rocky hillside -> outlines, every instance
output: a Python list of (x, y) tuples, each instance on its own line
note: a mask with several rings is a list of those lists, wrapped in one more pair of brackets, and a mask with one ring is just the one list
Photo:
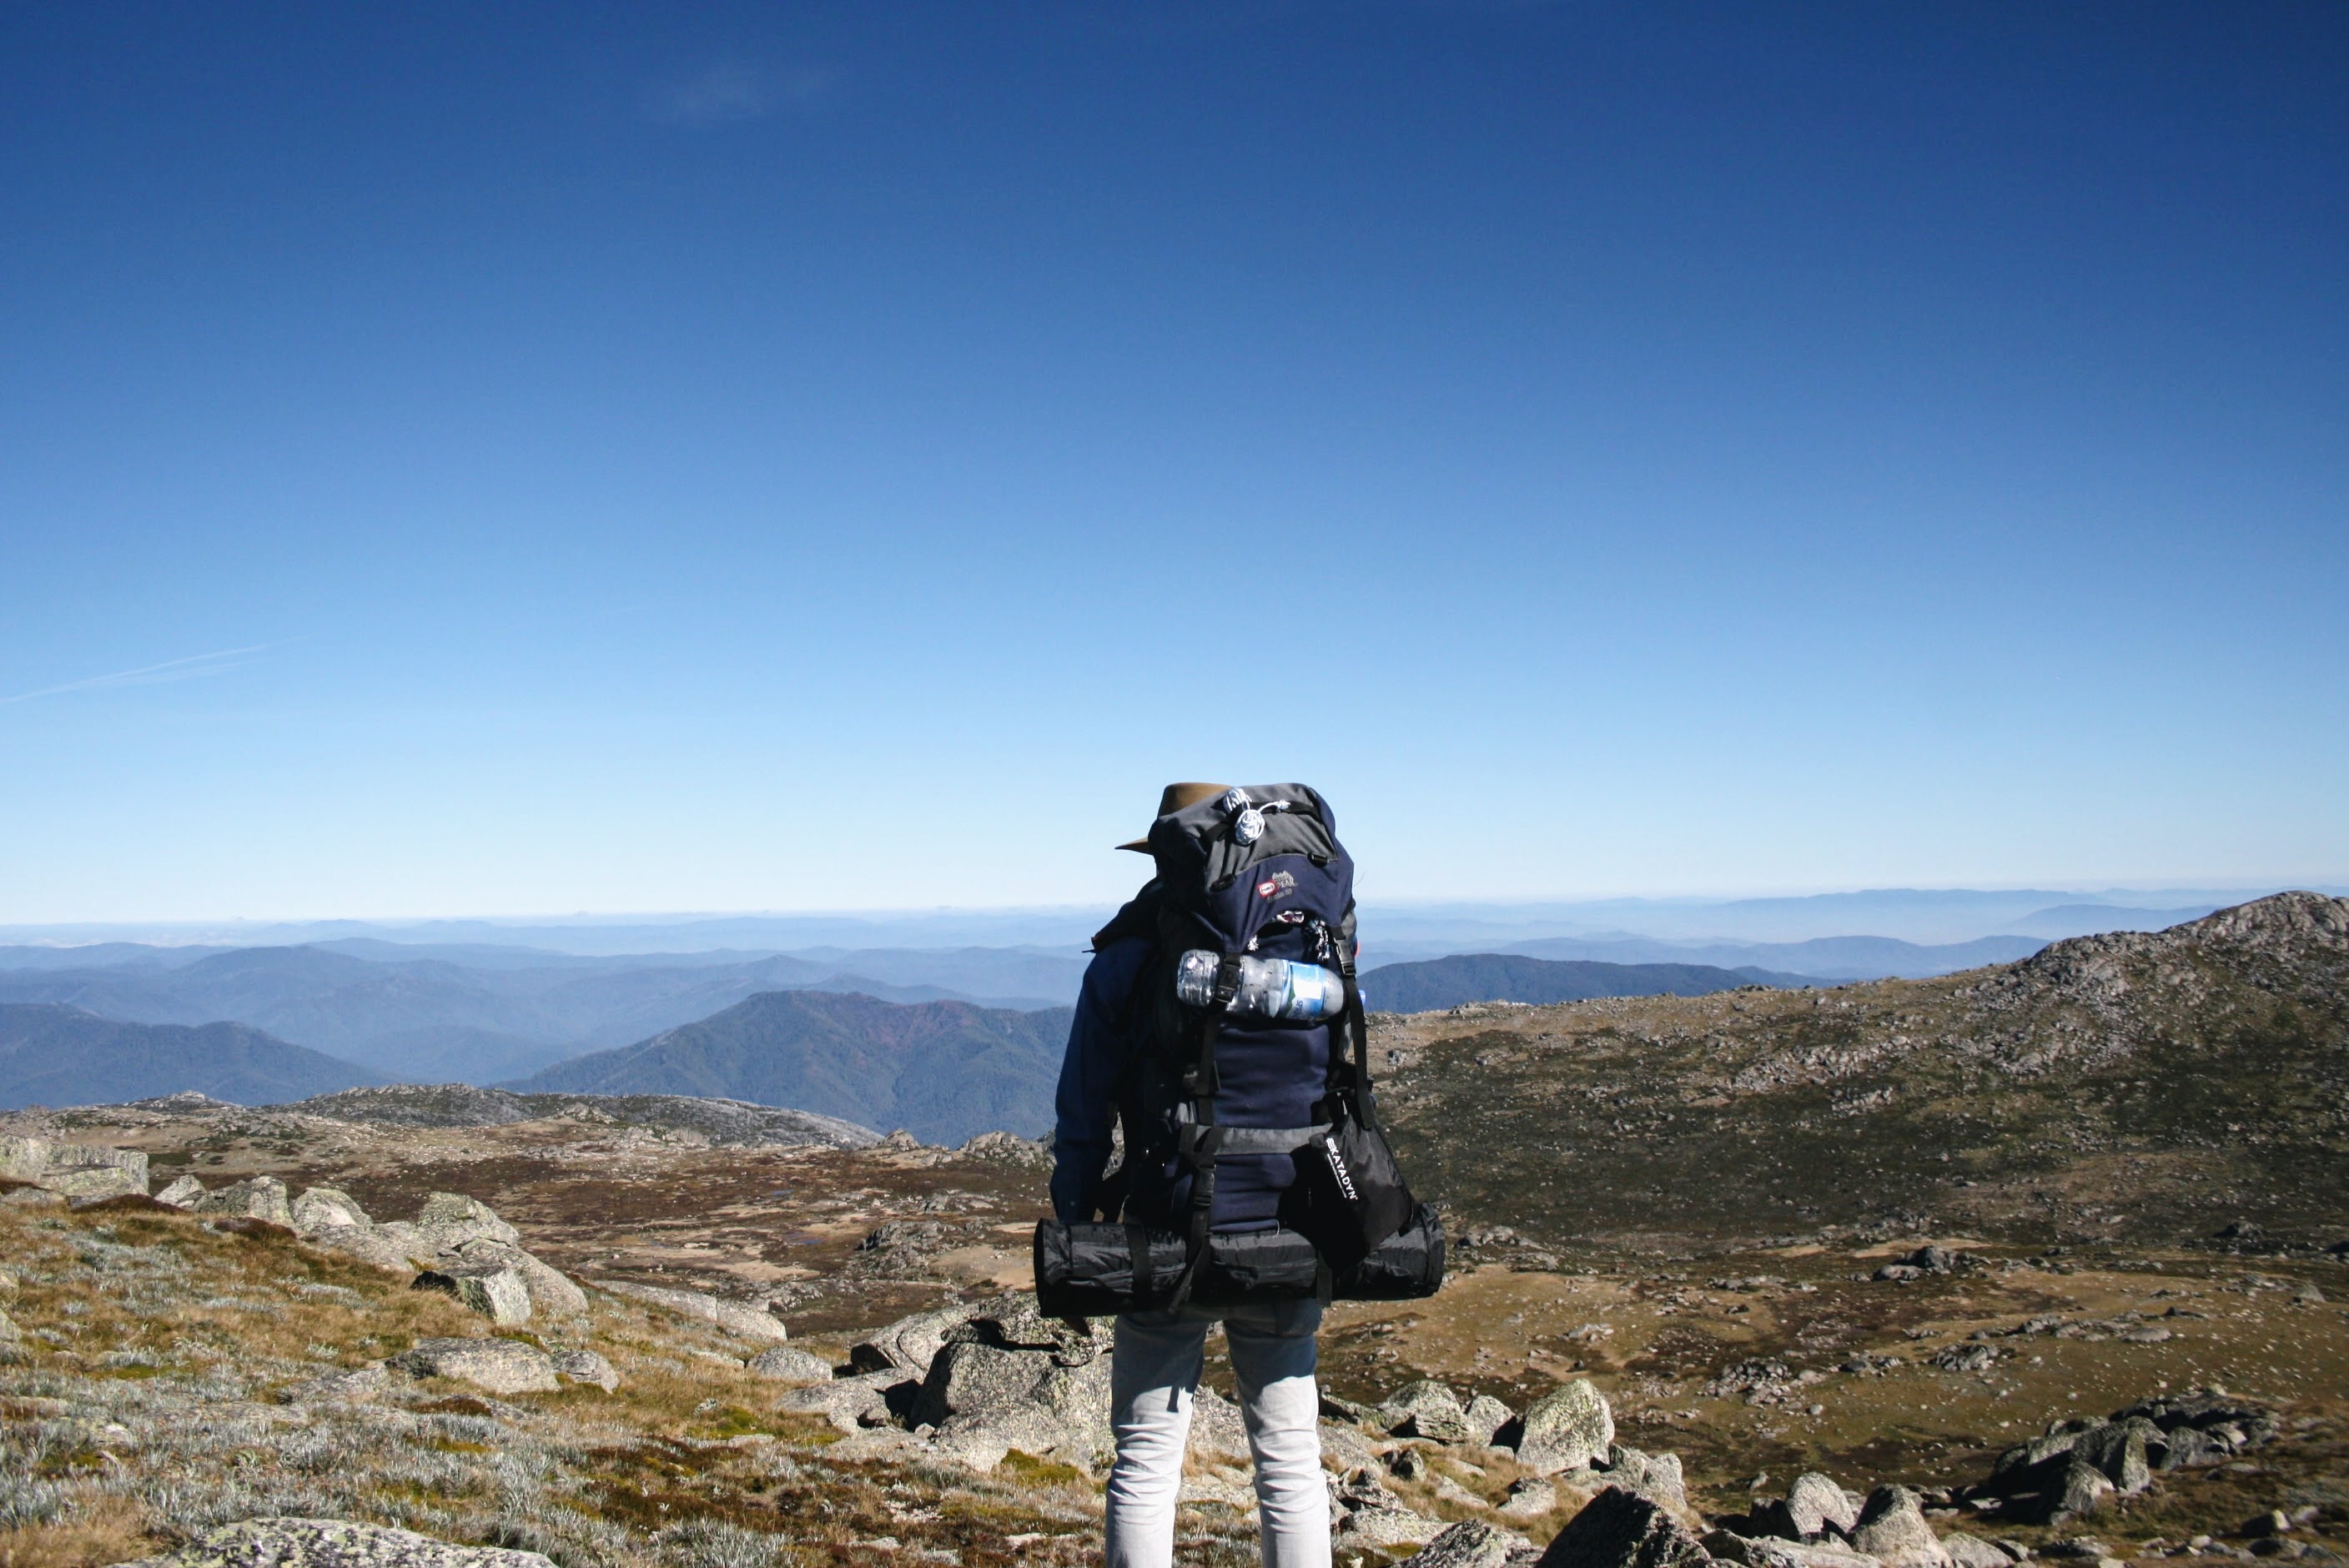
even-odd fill
[(190, 1090), (243, 1103), (297, 1099), (384, 1080), (365, 1068), (239, 1024), (215, 1023), (194, 1026), (117, 1022), (67, 1005), (0, 1004), (0, 1110), (32, 1105), (61, 1106), (124, 1100)]
[(882, 1135), (869, 1128), (806, 1111), (736, 1100), (667, 1095), (522, 1094), (460, 1084), (359, 1088), (264, 1109), (341, 1121), (398, 1127), (490, 1128), (544, 1119), (697, 1133), (717, 1147), (787, 1147), (809, 1145), (852, 1149), (877, 1142)]
[(1366, 1005), (1381, 1012), (1408, 1014), (1495, 1001), (1540, 1005), (1616, 996), (1707, 995), (1751, 985), (1797, 985), (1817, 984), (1806, 976), (1757, 969), (1732, 970), (1708, 965), (1674, 963), (1634, 964), (1549, 960), (1507, 954), (1474, 954), (1382, 965), (1366, 972), (1361, 979)]
[(2064, 941), (2011, 965), (1919, 981), (1885, 981), (1820, 990), (1589, 1002), (1549, 1008), (1482, 1008), (1387, 1023), (1375, 1032), (1388, 1076), (1381, 1099), (1408, 1166), (1420, 1184), (1473, 1222), (1510, 1225), (1556, 1243), (1578, 1239), (1671, 1247), (1724, 1245), (1939, 1216), (1944, 1224), (2027, 1242), (2206, 1238), (2231, 1224), (2307, 1244), (2336, 1241), (2349, 1215), (2349, 902), (2301, 892), (2264, 899), (2156, 934), (2120, 934)]
[(713, 1016), (620, 1049), (581, 1057), (509, 1087), (523, 1091), (719, 1098), (793, 1107), (869, 1126), (905, 1129), (926, 1140), (957, 1142), (986, 1131), (1007, 1129), (1031, 1136), (1050, 1125), (1051, 1098), (1069, 1027), (1071, 1010), (1014, 1011), (947, 1001), (899, 1006), (858, 995), (796, 991), (759, 995)]

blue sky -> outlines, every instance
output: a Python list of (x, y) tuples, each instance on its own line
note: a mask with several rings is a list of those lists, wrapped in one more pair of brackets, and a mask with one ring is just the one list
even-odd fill
[(75, 3), (0, 13), (0, 922), (1037, 904), (1114, 898), (1139, 864), (1112, 854), (1169, 778), (1303, 779), (1325, 788), (1380, 899), (1723, 893), (1882, 885), (2338, 882), (2349, 875), (2349, 12), (2338, 6), (1451, 5), (183, 6)]

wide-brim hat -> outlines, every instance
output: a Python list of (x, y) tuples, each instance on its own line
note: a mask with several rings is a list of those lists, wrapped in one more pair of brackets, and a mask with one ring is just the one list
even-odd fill
[[(1156, 816), (1164, 817), (1224, 794), (1231, 787), (1224, 784), (1194, 781), (1168, 784), (1163, 790)], [(1147, 853), (1151, 851), (1147, 834), (1143, 838), (1117, 845), (1116, 849)]]

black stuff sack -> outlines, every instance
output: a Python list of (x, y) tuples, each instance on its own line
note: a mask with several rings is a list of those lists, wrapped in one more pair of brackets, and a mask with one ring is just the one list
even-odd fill
[(1402, 1175), (1390, 1145), (1373, 1119), (1356, 1114), (1354, 1095), (1335, 1096), (1339, 1112), (1330, 1129), (1293, 1152), (1299, 1176), (1288, 1195), (1289, 1212), (1283, 1218), (1316, 1244), (1333, 1270), (1343, 1272), (1364, 1260), (1411, 1222), (1418, 1207)]

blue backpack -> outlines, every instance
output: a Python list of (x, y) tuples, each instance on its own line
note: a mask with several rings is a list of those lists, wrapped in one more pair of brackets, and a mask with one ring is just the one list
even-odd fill
[[(1174, 1230), (1184, 1237), (1183, 1266), (1166, 1299), (1176, 1305), (1192, 1295), (1213, 1235), (1284, 1229), (1307, 1237), (1319, 1259), (1319, 1291), (1413, 1220), (1415, 1207), (1377, 1125), (1361, 1000), (1357, 987), (1353, 862), (1335, 834), (1333, 812), (1317, 791), (1297, 783), (1243, 787), (1156, 819), (1146, 840), (1158, 870), (1154, 882), (1096, 941), (1147, 935), (1154, 950), (1135, 994), (1130, 1037), (1138, 1043), (1119, 1092), (1126, 1158), (1102, 1199), (1110, 1220), (1123, 1202), (1143, 1273), (1136, 1295), (1154, 1295), (1142, 1231)], [(1280, 1010), (1268, 1016), (1259, 985), (1267, 973), (1284, 976)]]

